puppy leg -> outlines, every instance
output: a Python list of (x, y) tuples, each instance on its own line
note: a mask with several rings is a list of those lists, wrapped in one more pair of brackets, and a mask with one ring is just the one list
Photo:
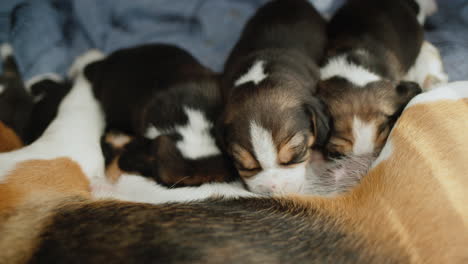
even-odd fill
[(439, 52), (436, 47), (427, 41), (424, 41), (419, 54), (414, 65), (408, 72), (404, 79), (409, 81), (413, 81), (418, 83), (424, 91), (430, 90), (436, 86), (447, 83), (448, 81), (448, 77), (445, 71), (444, 72), (443, 62)]

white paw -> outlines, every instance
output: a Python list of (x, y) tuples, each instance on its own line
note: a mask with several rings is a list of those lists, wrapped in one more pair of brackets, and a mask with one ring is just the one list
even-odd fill
[(448, 76), (445, 72), (442, 59), (440, 54), (437, 48), (427, 41), (424, 41), (419, 54), (413, 67), (410, 69), (405, 77), (405, 80), (417, 82), (421, 86), (424, 91), (430, 90), (440, 85), (448, 82)]

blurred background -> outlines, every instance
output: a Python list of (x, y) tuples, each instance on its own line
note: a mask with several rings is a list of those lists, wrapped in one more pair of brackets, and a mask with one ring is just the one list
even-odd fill
[[(98, 0), (1, 0), (0, 5), (0, 43), (8, 42), (12, 45), (19, 68), (26, 82), (46, 74), (51, 74), (58, 78), (64, 76), (72, 60), (78, 55), (91, 48), (97, 48), (108, 53), (120, 48), (151, 42), (160, 42), (176, 44), (188, 50), (204, 64), (219, 72), (227, 55), (237, 39), (244, 24), (257, 8), (268, 0)], [(438, 0), (439, 9), (437, 13), (428, 19), (426, 38), (440, 49), (450, 81), (468, 79), (468, 0)], [(328, 18), (345, 0), (309, 0)]]

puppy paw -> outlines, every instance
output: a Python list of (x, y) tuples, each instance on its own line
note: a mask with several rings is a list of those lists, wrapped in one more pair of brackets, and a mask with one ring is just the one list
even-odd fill
[(408, 72), (405, 78), (406, 80), (413, 81), (419, 83), (424, 92), (432, 89), (439, 85), (444, 84), (448, 82), (448, 76), (445, 72), (442, 59), (438, 49), (430, 43), (428, 41), (424, 41), (417, 59), (414, 65)]

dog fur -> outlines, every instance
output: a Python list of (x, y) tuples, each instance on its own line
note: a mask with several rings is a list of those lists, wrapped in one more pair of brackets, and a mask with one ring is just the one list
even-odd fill
[[(411, 79), (407, 74), (417, 61), (418, 57), (424, 59), (429, 57), (427, 49), (421, 50), (423, 43), (423, 28), (417, 16), (422, 12), (430, 13), (425, 7), (412, 0), (385, 0), (381, 1), (365, 0), (350, 0), (335, 13), (327, 27), (329, 41), (327, 49), (327, 58), (321, 69), (321, 80), (319, 94), (320, 98), (325, 101), (333, 119), (333, 127), (327, 149), (333, 155), (353, 154), (358, 155), (377, 153), (382, 147), (394, 121), (409, 100), (422, 90), (417, 84), (409, 81), (421, 81), (420, 78)], [(427, 69), (413, 69), (420, 75), (428, 70)]]
[(317, 65), (322, 57), (326, 39), (325, 34), (325, 21), (315, 9), (305, 0), (278, 1), (269, 2), (260, 8), (247, 23), (240, 38), (226, 61), (222, 78), (223, 97), (226, 105), (219, 125), (219, 137), (225, 150), (232, 159), (240, 175), (250, 190), (259, 193), (296, 193), (301, 191), (305, 180), (307, 162), (311, 152), (311, 147), (319, 147), (325, 143), (329, 129), (329, 119), (324, 104), (314, 96), (319, 75)]
[[(468, 143), (466, 139), (467, 123), (468, 81), (448, 85), (417, 97), (408, 106), (394, 127), (382, 152), (368, 174), (356, 189), (334, 198), (322, 198), (314, 196), (295, 196), (279, 198), (256, 198), (220, 199), (186, 203), (155, 205), (108, 200), (93, 201), (89, 197), (87, 179), (81, 164), (62, 158), (46, 161), (22, 161), (5, 175), (9, 181), (1, 181), (0, 228), (2, 232), (0, 262), (8, 263), (35, 262), (100, 263), (104, 261), (133, 263), (150, 262), (177, 263), (216, 263), (228, 261), (233, 263), (300, 262), (323, 263), (462, 263), (466, 260), (468, 205), (466, 166)], [(10, 190), (11, 198), (5, 199), (5, 190)]]

